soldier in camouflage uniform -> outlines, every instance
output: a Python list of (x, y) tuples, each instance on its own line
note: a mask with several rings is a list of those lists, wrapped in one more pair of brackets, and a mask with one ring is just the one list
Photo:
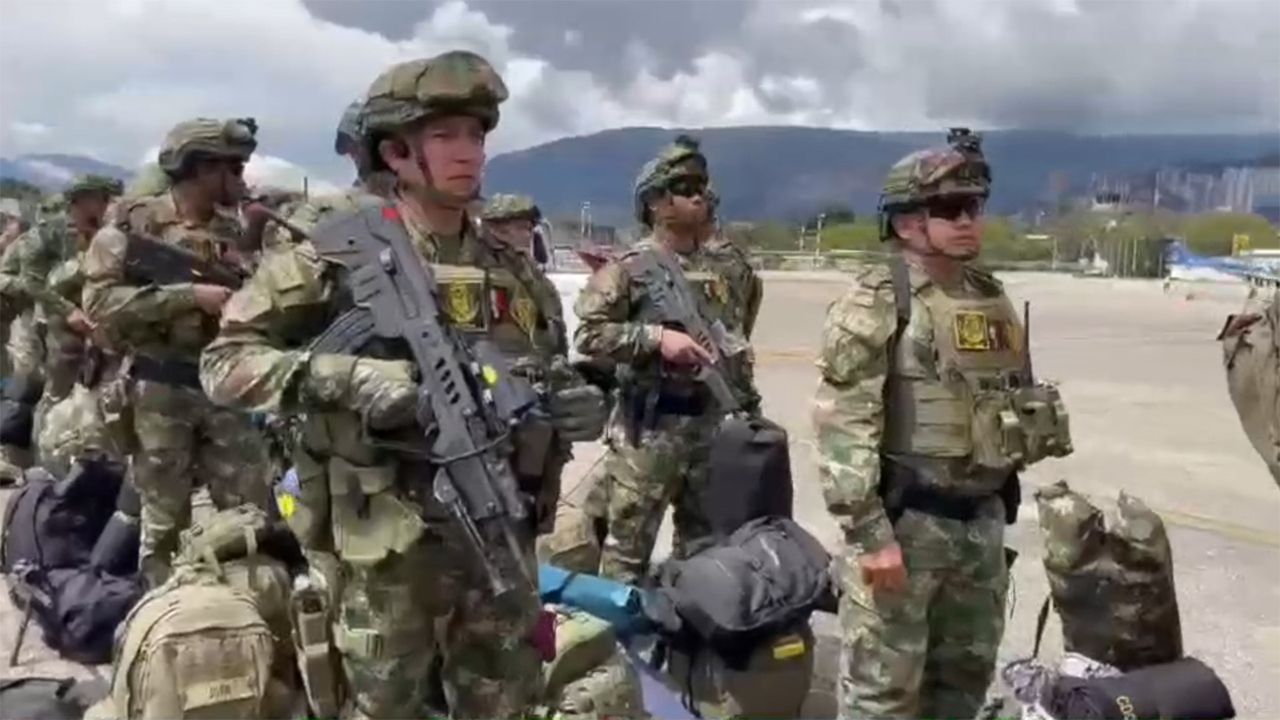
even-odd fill
[(1228, 389), (1246, 435), (1263, 460), (1274, 479), (1280, 486), (1280, 291), (1275, 291), (1269, 299), (1252, 294), (1242, 312), (1229, 317), (1218, 339), (1222, 342)]
[[(122, 182), (111, 178), (86, 176), (75, 180), (64, 192), (68, 205), (67, 217), (44, 221), (26, 235), (17, 257), (11, 266), (0, 268), (0, 285), (5, 293), (33, 304), (36, 331), (41, 341), (43, 394), (36, 408), (33, 435), (38, 438), (49, 410), (67, 397), (84, 369), (93, 365), (88, 340), (96, 327), (79, 307), (83, 282), (82, 259), (92, 237), (102, 226), (108, 205), (122, 190)], [(76, 429), (92, 432), (92, 428)]]
[[(74, 181), (62, 194), (67, 204), (67, 215), (50, 213), (18, 240), (0, 263), (0, 292), (5, 302), (30, 308), (30, 314), (24, 316), (11, 353), (17, 360), (16, 366), (28, 382), (44, 382), (39, 404), (32, 408), (33, 421), (32, 440), (38, 436), (41, 418), (53, 404), (65, 398), (73, 386), (84, 355), (85, 341), (95, 327), (78, 307), (81, 281), (79, 257), (94, 234), (101, 226), (108, 202), (122, 191), (118, 180), (96, 176), (84, 176)], [(32, 459), (30, 450), (4, 444), (0, 449), (0, 463), (9, 466), (0, 472), (11, 476), (15, 469), (25, 467)]]
[(763, 281), (755, 272), (746, 250), (732, 242), (721, 232), (718, 214), (720, 199), (714, 187), (709, 184), (706, 198), (709, 210), (706, 228), (707, 238), (703, 245), (711, 255), (717, 258), (722, 267), (721, 271), (726, 279), (731, 300), (729, 306), (737, 315), (733, 323), (743, 328), (743, 336), (750, 340), (763, 300)]
[(489, 199), (481, 212), (481, 219), (494, 235), (525, 253), (540, 267), (545, 267), (550, 259), (546, 241), (541, 231), (542, 212), (530, 197), (522, 195), (498, 194)]
[(173, 183), (170, 192), (128, 200), (120, 206), (116, 223), (95, 235), (84, 262), (83, 308), (99, 326), (113, 350), (125, 357), (119, 379), (104, 388), (104, 408), (110, 407), (108, 420), (125, 427), (132, 458), (131, 478), (143, 502), (141, 564), (148, 581), (157, 585), (167, 576), (180, 532), (190, 524), (192, 489), (205, 484), (219, 509), (249, 502), (263, 507), (270, 499), (266, 447), (247, 415), (214, 406), (199, 385), (198, 354), (216, 333), (217, 319), (231, 291), (218, 285), (193, 283), (167, 285), (139, 284), (127, 277), (124, 264), (129, 235), (134, 234), (177, 245), (206, 258), (219, 258), (240, 242), (241, 226), (218, 211), (218, 207), (234, 207), (244, 194), (243, 167), (256, 147), (256, 123), (251, 119), (196, 119), (178, 123), (162, 142), (157, 162)]
[(1017, 470), (1047, 456), (1063, 456), (1071, 451), (1066, 415), (1056, 391), (1030, 379), (1022, 325), (999, 281), (970, 263), (979, 253), (990, 174), (975, 136), (963, 134), (950, 146), (916, 152), (899, 161), (889, 172), (881, 197), (882, 235), (896, 244), (889, 266), (869, 266), (829, 309), (818, 364), (822, 379), (813, 411), (820, 475), (827, 506), (843, 527), (848, 553), (840, 611), (843, 640), (839, 690), (840, 718), (972, 718), (984, 700), (1002, 636), (1008, 569), (1003, 545), (1004, 527), (1019, 505)]
[[(532, 641), (541, 606), (537, 587), (523, 586), (495, 599), (459, 526), (430, 494), (414, 490), (438, 470), (420, 455), (406, 456), (368, 441), (368, 432), (400, 432), (422, 441), (416, 366), (406, 359), (374, 359), (375, 347), (354, 355), (312, 353), (311, 341), (352, 304), (345, 270), (307, 241), (269, 255), (227, 306), (220, 334), (201, 359), (203, 384), (218, 401), (250, 411), (304, 416), (294, 457), (298, 482), (290, 523), (315, 569), (329, 579), (338, 600), (335, 637), (350, 689), (351, 717), (427, 717), (438, 677), (452, 717), (521, 717), (539, 701), (540, 657)], [(487, 133), (496, 126), (507, 89), (491, 65), (473, 52), (455, 51), (393, 66), (373, 82), (363, 114), (362, 141), (366, 143), (372, 170), (394, 172), (399, 190), (388, 200), (365, 194), (359, 204), (400, 220), (440, 283), (446, 321), (468, 337), (488, 337), (514, 360), (517, 372), (548, 383), (547, 412), (555, 438), (519, 431), (513, 469), (527, 491), (554, 499), (559, 494), (559, 462), (554, 444), (598, 438), (604, 421), (600, 391), (552, 371), (560, 333), (552, 306), (533, 280), (537, 271), (521, 253), (479, 234), (464, 210), (478, 194)], [(533, 527), (529, 528), (526, 563), (533, 564)], [(517, 461), (540, 453), (550, 458), (546, 464)], [(293, 217), (318, 218), (325, 210), (310, 209)]]
[[(676, 257), (690, 284), (702, 292), (706, 310), (745, 346), (741, 318), (728, 308), (732, 300), (721, 260), (701, 246), (706, 227), (708, 169), (706, 159), (692, 139), (681, 137), (643, 167), (635, 183), (635, 218), (652, 230), (650, 235), (593, 274), (574, 306), (579, 322), (574, 339), (577, 351), (590, 362), (623, 366), (624, 379), (601, 473), (605, 487), (592, 492), (606, 496), (607, 534), (602, 553), (600, 575), (635, 585), (644, 579), (666, 506), (675, 505), (675, 554), (681, 557), (689, 543), (709, 534), (701, 506), (710, 439), (721, 418), (703, 386), (693, 377), (700, 363), (709, 362), (710, 354), (685, 333), (662, 326), (642, 285), (634, 278), (631, 261), (642, 253), (670, 253)], [(730, 380), (748, 408), (758, 407), (759, 400), (752, 385), (750, 352), (739, 352)]]

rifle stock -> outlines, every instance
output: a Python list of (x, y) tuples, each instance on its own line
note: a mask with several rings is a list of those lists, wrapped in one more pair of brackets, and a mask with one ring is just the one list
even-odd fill
[[(459, 524), (482, 565), (495, 596), (514, 590), (521, 579), (528, 588), (536, 588), (536, 573), (527, 563), (520, 528), (530, 524), (528, 501), (521, 495), (511, 464), (510, 432), (535, 410), (541, 398), (530, 384), (510, 374), (503, 357), (490, 342), (482, 340), (470, 345), (441, 319), (436, 279), (420, 258), (393, 207), (374, 207), (339, 215), (321, 224), (310, 237), (318, 251), (353, 268), (350, 278), (355, 308), (340, 316), (312, 345), (312, 352), (340, 351), (352, 354), (373, 337), (403, 341), (421, 374), (422, 406), (430, 408), (431, 434), (424, 433), (425, 454), (437, 468), (431, 492)], [(504, 564), (515, 564), (523, 578), (512, 578)]]

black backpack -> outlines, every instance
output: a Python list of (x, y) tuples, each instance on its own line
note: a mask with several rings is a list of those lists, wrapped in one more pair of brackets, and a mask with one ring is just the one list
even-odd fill
[(835, 611), (835, 595), (829, 568), (831, 557), (816, 538), (790, 518), (766, 517), (749, 521), (727, 539), (687, 559), (668, 561), (659, 572), (657, 586), (646, 611), (659, 617), (678, 617), (678, 629), (665, 622), (674, 648), (710, 648), (732, 669), (743, 669), (757, 646), (808, 622), (813, 610)]
[(89, 664), (109, 662), (114, 631), (143, 592), (142, 582), (131, 573), (119, 578), (91, 565), (93, 551), (111, 518), (121, 493), (123, 473), (118, 466), (98, 461), (78, 462), (62, 481), (40, 468), (28, 470), (25, 483), (12, 497), (5, 511), (3, 533), (0, 539), (0, 568), (6, 577), (11, 598), (25, 617), (10, 658), (18, 658), (24, 634), (32, 619), (41, 627), (46, 644), (65, 658)]
[(25, 482), (8, 501), (3, 518), (3, 532), (0, 536), (0, 573), (14, 575), (19, 565), (45, 570), (80, 567), (88, 564), (94, 546), (114, 512), (123, 481), (123, 471), (118, 465), (97, 461), (84, 461), (74, 464), (65, 478), (58, 480), (42, 468), (34, 468), (25, 472)]
[(73, 678), (25, 677), (0, 680), (0, 720), (80, 720), (91, 705), (106, 697), (108, 689), (103, 682), (80, 683)]

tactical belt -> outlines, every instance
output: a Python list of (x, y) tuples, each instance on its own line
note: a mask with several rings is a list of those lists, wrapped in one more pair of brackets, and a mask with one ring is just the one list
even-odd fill
[(978, 517), (984, 504), (994, 497), (1000, 498), (1004, 506), (1006, 524), (1015, 524), (1021, 500), (1021, 483), (1017, 472), (1011, 473), (994, 492), (977, 495), (965, 495), (953, 492), (948, 492), (921, 482), (911, 467), (882, 456), (880, 494), (890, 521), (894, 523), (908, 509), (934, 516), (970, 523)]
[(898, 505), (903, 510), (910, 509), (922, 513), (969, 523), (977, 518), (982, 506), (994, 495), (966, 496), (943, 492), (926, 486), (912, 484), (902, 489)]
[(134, 355), (132, 366), (132, 374), (134, 378), (165, 384), (200, 389), (199, 367), (195, 363), (174, 359), (158, 359), (140, 355)]

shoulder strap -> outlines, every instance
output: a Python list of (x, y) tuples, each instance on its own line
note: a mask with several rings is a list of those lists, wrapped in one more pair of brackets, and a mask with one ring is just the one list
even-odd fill
[[(889, 340), (887, 348), (889, 356), (890, 368), (889, 374), (892, 375), (893, 367), (896, 360), (901, 339), (911, 320), (911, 300), (912, 290), (909, 272), (906, 262), (899, 250), (895, 249), (890, 257), (889, 266), (895, 304), (896, 324), (894, 333)], [(884, 411), (887, 416), (891, 408), (900, 407), (895, 389), (897, 384), (887, 377), (882, 392)], [(891, 426), (886, 417), (885, 427)]]
[(1037, 657), (1039, 651), (1046, 626), (1049, 612), (1052, 602), (1051, 597), (1046, 597), (1038, 613), (1034, 638), (1032, 657)]

